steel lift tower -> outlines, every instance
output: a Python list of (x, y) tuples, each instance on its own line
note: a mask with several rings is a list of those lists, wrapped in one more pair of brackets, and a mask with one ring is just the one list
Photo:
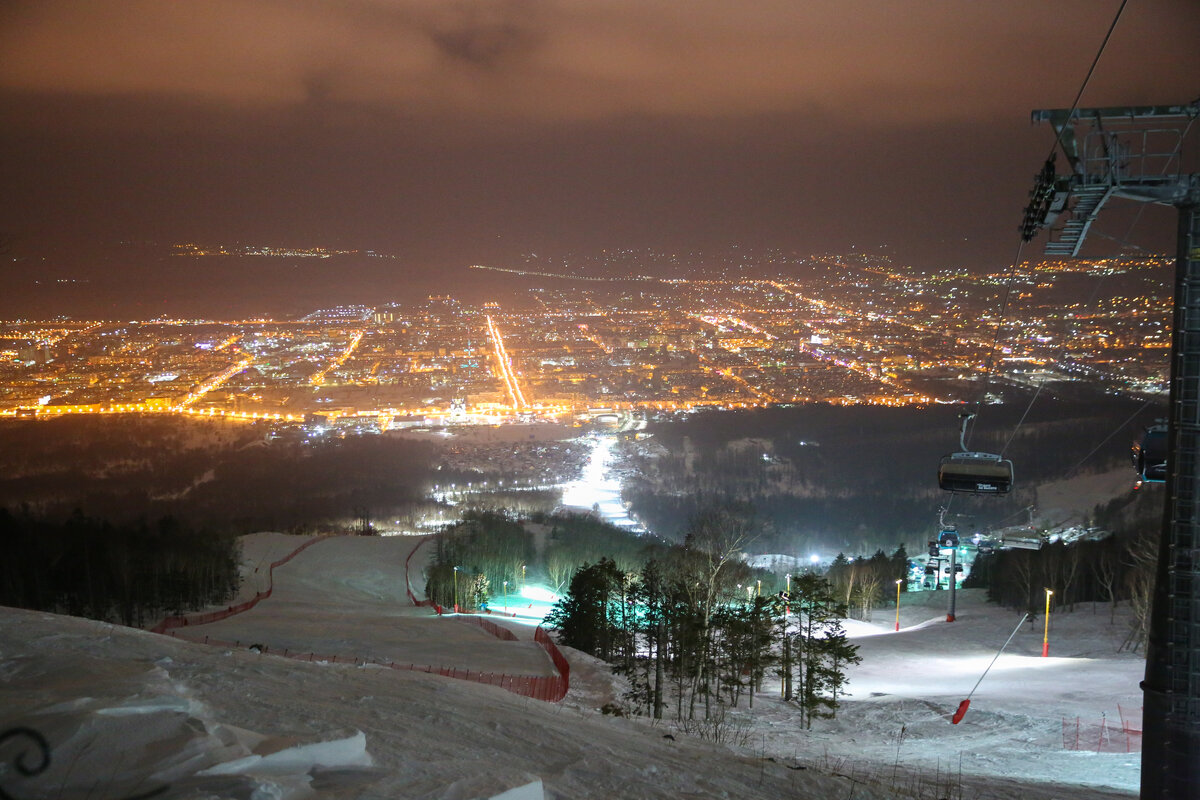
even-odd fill
[(1051, 228), (1045, 254), (1074, 257), (1104, 203), (1112, 197), (1174, 206), (1179, 210), (1170, 377), (1166, 496), (1149, 633), (1144, 689), (1141, 800), (1194, 800), (1200, 788), (1200, 172), (1187, 172), (1182, 145), (1190, 124), (1200, 116), (1200, 99), (1186, 105), (1033, 111), (1032, 121), (1053, 124), (1069, 170), (1065, 175), (1057, 174), (1053, 155), (1038, 176), (1021, 230), (1024, 241), (1031, 241), (1041, 227)]

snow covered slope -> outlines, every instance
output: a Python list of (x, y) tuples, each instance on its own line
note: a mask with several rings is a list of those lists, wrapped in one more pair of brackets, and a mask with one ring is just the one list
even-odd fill
[[(962, 725), (947, 721), (1020, 617), (988, 606), (973, 592), (960, 593), (957, 623), (945, 624), (940, 592), (904, 598), (900, 633), (891, 633), (892, 611), (882, 611), (875, 623), (852, 622), (864, 662), (851, 673), (850, 693), (837, 719), (802, 732), (772, 686), (734, 716), (744, 746), (733, 749), (701, 742), (645, 720), (603, 716), (595, 709), (620, 695), (620, 687), (601, 664), (572, 652), (572, 691), (562, 704), (551, 705), (472, 683), (372, 666), (300, 662), (239, 647), (216, 647), (69, 617), (0, 608), (0, 731), (28, 727), (48, 741), (50, 765), (33, 778), (18, 775), (18, 752), (30, 768), (38, 765), (35, 735), (16, 732), (0, 745), (0, 788), (18, 798), (122, 798), (166, 787), (162, 797), (302, 798), (306, 797), (485, 798), (540, 778), (551, 798), (841, 798), (940, 797), (938, 786), (961, 785), (963, 798), (1102, 798), (1135, 796), (1140, 754), (1063, 750), (1062, 717), (1116, 720), (1118, 706), (1139, 707), (1142, 660), (1113, 652), (1125, 629), (1088, 608), (1052, 615), (1051, 658), (1040, 658), (1042, 628), (1025, 627), (982, 684)], [(402, 539), (348, 538), (319, 543), (276, 572), (276, 592), (248, 614), (186, 634), (326, 652), (476, 668), (548, 672), (548, 660), (518, 626), (521, 642), (501, 642), (469, 626), (404, 604), (403, 563), (413, 543)], [(262, 534), (246, 542), (247, 572), (299, 543), (293, 538)]]

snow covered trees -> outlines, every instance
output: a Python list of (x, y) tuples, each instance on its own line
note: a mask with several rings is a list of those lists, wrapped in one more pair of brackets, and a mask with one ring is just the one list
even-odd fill
[(502, 586), (506, 581), (515, 588), (522, 573), (522, 566), (531, 562), (534, 552), (532, 535), (520, 523), (496, 512), (468, 512), (461, 522), (442, 532), (437, 539), (437, 549), (433, 564), (428, 568), (426, 578), (426, 596), (444, 607), (478, 608), (487, 601), (491, 588)]
[(857, 618), (869, 621), (873, 609), (880, 603), (888, 600), (897, 579), (905, 580), (907, 576), (908, 558), (905, 548), (901, 546), (890, 556), (878, 549), (870, 558), (860, 557), (849, 559), (839, 552), (827, 571), (828, 579), (850, 614)]
[(629, 679), (633, 705), (656, 719), (672, 708), (676, 720), (715, 737), (728, 709), (753, 700), (767, 674), (783, 678), (786, 698), (798, 704), (802, 725), (811, 726), (812, 720), (832, 716), (846, 681), (845, 667), (860, 660), (841, 627), (840, 617), (845, 611), (826, 579), (817, 575), (795, 576), (790, 603), (773, 594), (760, 595), (758, 581), (736, 552), (737, 534), (706, 540), (719, 546), (710, 551), (699, 544), (715, 531), (697, 528), (698, 535), (648, 561), (638, 573), (624, 572), (608, 558), (576, 570), (566, 594), (548, 618), (563, 643), (603, 659)]
[(625, 584), (624, 577), (611, 560), (602, 559), (599, 563), (582, 567), (575, 572), (565, 597), (555, 607), (546, 622), (559, 631), (561, 643), (608, 661), (615, 655), (614, 643), (629, 638), (619, 625), (622, 589)]
[(809, 729), (814, 719), (834, 717), (838, 705), (837, 698), (846, 683), (845, 666), (861, 662), (856, 646), (849, 642), (841, 623), (846, 607), (836, 599), (830, 582), (820, 575), (804, 574), (794, 578), (790, 605), (796, 621), (794, 634), (789, 627), (785, 632), (790, 644), (788, 661), (783, 665), (786, 685), (798, 687), (794, 699), (801, 713), (802, 724)]

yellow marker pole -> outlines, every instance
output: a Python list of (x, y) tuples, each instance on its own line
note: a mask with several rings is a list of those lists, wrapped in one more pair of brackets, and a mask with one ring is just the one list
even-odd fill
[(895, 630), (897, 633), (900, 629), (899, 619), (900, 601), (900, 596), (902, 580), (898, 578), (895, 582), (897, 587), (896, 592), (896, 613)]
[(1050, 599), (1053, 591), (1047, 588), (1045, 591), (1046, 598), (1045, 611), (1045, 622), (1043, 648), (1042, 657), (1048, 657), (1048, 630), (1050, 610)]

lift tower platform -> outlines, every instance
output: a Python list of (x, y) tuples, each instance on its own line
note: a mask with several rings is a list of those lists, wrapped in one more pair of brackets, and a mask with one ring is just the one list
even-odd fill
[(1112, 197), (1174, 206), (1179, 209), (1172, 334), (1166, 496), (1149, 633), (1144, 689), (1141, 800), (1190, 800), (1200, 785), (1200, 174), (1184, 163), (1183, 143), (1190, 126), (1200, 115), (1200, 99), (1187, 105), (1033, 111), (1032, 121), (1052, 123), (1069, 171), (1058, 175), (1053, 155), (1039, 172), (1022, 227), (1022, 238), (1029, 242), (1042, 227), (1051, 229), (1045, 254), (1074, 257), (1103, 205)]

